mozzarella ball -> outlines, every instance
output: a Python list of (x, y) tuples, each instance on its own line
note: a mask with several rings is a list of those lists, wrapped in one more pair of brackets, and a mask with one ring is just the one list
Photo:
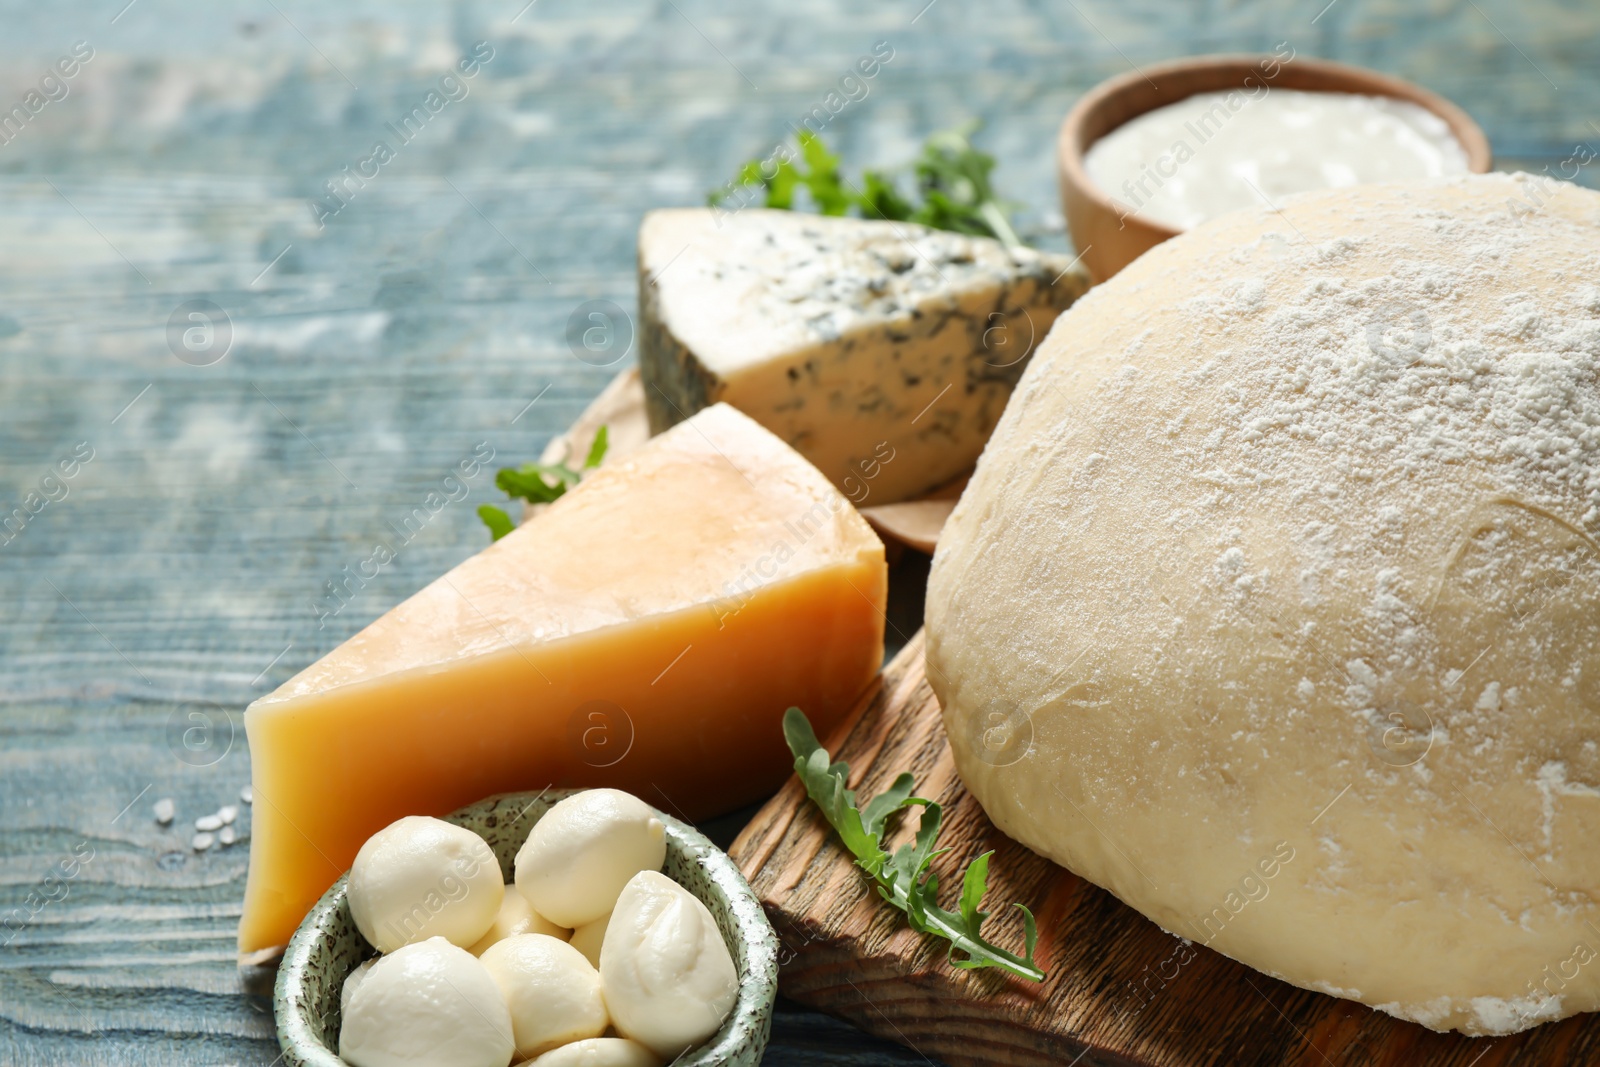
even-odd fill
[(518, 855), (515, 866), (515, 885), (539, 913), (558, 925), (574, 928), (596, 920), (611, 910), (624, 885), (639, 871), (659, 871), (665, 859), (665, 827), (652, 808), (631, 795), (615, 789), (590, 789), (558, 802), (537, 822)]
[(739, 976), (726, 945), (707, 907), (685, 889), (660, 873), (645, 871), (635, 876), (625, 887), (610, 918), (602, 948), (600, 974), (606, 1003), (617, 1032), (642, 1044), (668, 1059), (714, 1035), (735, 1003)]
[(609, 1022), (598, 973), (579, 952), (563, 941), (543, 934), (519, 934), (498, 942), (485, 951), (480, 960), (501, 993), (510, 1015), (518, 1056), (533, 1057), (569, 1042), (603, 1035)]
[(563, 940), (569, 940), (572, 932), (556, 925), (537, 913), (513, 885), (507, 885), (498, 914), (488, 930), (468, 951), (480, 957), (491, 945), (516, 934), (529, 933), (545, 934)]
[(570, 942), (592, 965), (598, 968), (602, 946), (610, 916), (610, 913), (572, 931)]
[(473, 831), (433, 818), (408, 815), (368, 838), (355, 858), (348, 879), (348, 901), (353, 918), (366, 940), (384, 953), (439, 935), (459, 947), (471, 946), (486, 933), (500, 910), (505, 885), (498, 862), (488, 844)]
[(353, 1067), (407, 1067), (447, 1063), (455, 1067), (506, 1067), (514, 1052), (511, 1017), (497, 985), (479, 960), (441, 937), (431, 937), (374, 961), (349, 997), (340, 1032), (338, 1056)]
[(527, 1063), (521, 1067), (660, 1067), (662, 1061), (646, 1048), (630, 1040), (619, 1038), (594, 1038), (571, 1043), (546, 1053)]
[(341, 1018), (348, 1016), (350, 1009), (350, 1002), (356, 989), (369, 972), (376, 959), (372, 959), (359, 964), (346, 978), (341, 988)]

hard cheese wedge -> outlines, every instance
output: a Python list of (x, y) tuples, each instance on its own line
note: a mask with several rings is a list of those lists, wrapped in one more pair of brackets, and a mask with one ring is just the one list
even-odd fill
[(597, 472), (529, 522), (414, 595), (245, 712), (255, 792), (250, 867), (238, 945), (244, 953), (282, 945), (317, 898), (348, 866), (366, 837), (404, 814), (442, 814), (493, 793), (555, 785), (611, 785), (690, 819), (729, 810), (776, 789), (792, 766), (780, 729), (784, 708), (799, 704), (824, 731), (847, 711), (880, 666), (887, 582), (883, 546), (857, 513), (811, 465), (744, 415), (719, 404)]
[(640, 362), (651, 426), (658, 432), (714, 402), (725, 401), (747, 413), (801, 452), (856, 503), (887, 503), (912, 497), (957, 476), (975, 463), (1035, 345), (1090, 283), (1086, 272), (1064, 257), (1005, 247), (997, 241), (928, 229), (917, 225), (764, 210), (669, 209), (648, 214), (639, 232)]

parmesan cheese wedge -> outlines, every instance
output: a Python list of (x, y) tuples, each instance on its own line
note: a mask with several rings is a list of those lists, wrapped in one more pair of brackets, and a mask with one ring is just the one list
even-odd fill
[(283, 945), (310, 906), (348, 866), (367, 837), (405, 814), (440, 815), (493, 793), (550, 786), (615, 786), (689, 819), (727, 811), (776, 789), (792, 765), (780, 731), (783, 710), (798, 704), (824, 732), (846, 713), (880, 666), (887, 584), (883, 545), (854, 509), (815, 468), (755, 422), (726, 405), (716, 405), (590, 476), (549, 508), (411, 597), (245, 712), (255, 797), (250, 866), (238, 946), (246, 954)]

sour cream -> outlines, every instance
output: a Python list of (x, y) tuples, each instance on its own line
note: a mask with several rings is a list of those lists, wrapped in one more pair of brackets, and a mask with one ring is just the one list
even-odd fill
[(1286, 195), (1315, 189), (1466, 173), (1467, 155), (1442, 118), (1417, 104), (1388, 97), (1259, 87), (1255, 90), (1198, 94), (1134, 118), (1091, 145), (1084, 160), (1090, 178), (1127, 212), (1182, 231), (1231, 210), (1253, 206), (1274, 206)]

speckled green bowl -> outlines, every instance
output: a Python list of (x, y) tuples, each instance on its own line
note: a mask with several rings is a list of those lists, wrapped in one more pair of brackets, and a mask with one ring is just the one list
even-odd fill
[[(710, 910), (731, 952), (740, 977), (739, 996), (728, 1019), (711, 1041), (675, 1059), (673, 1067), (756, 1067), (767, 1044), (777, 984), (777, 938), (751, 888), (731, 860), (695, 829), (671, 816), (657, 812), (667, 829), (667, 853), (663, 872), (695, 895)], [(362, 961), (378, 955), (358, 931), (347, 904), (347, 875), (341, 877), (314, 906), (289, 942), (276, 981), (274, 1008), (283, 1063), (292, 1067), (342, 1067), (336, 1052), (341, 1021), (340, 990), (347, 975)], [(549, 790), (543, 793), (512, 793), (491, 797), (447, 816), (447, 820), (480, 833), (496, 854), (507, 882), (512, 880), (515, 856), (534, 824), (558, 801), (580, 790)]]

